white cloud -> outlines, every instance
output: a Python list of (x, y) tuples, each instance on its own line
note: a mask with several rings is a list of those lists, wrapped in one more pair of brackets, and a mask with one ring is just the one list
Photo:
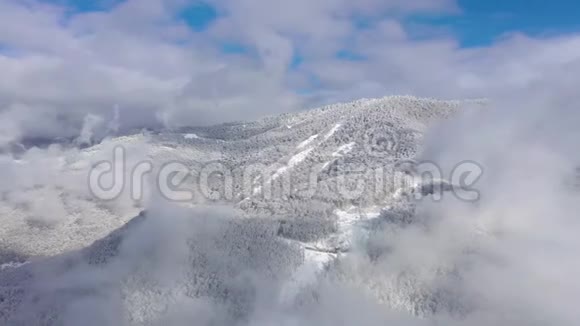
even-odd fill
[[(188, 5), (188, 1), (168, 0), (126, 1), (101, 11), (75, 13), (63, 7), (30, 0), (24, 1), (7, 0), (0, 3), (0, 67), (3, 77), (0, 83), (0, 109), (5, 127), (2, 138), (4, 142), (25, 137), (78, 137), (87, 114), (98, 116), (105, 121), (112, 120), (116, 106), (119, 110), (120, 130), (165, 124), (172, 127), (216, 123), (229, 120), (250, 119), (263, 115), (295, 110), (316, 104), (356, 98), (400, 94), (454, 98), (503, 96), (539, 83), (549, 86), (559, 77), (553, 72), (562, 69), (572, 74), (580, 69), (579, 37), (575, 35), (537, 39), (515, 34), (508, 36), (488, 47), (465, 49), (449, 34), (436, 34), (426, 39), (413, 39), (413, 28), (401, 23), (405, 16), (417, 13), (460, 13), (457, 3), (451, 0), (431, 1), (357, 1), (331, 0), (282, 2), (249, 0), (209, 2), (217, 7), (220, 16), (206, 31), (195, 32), (177, 18), (181, 9)], [(219, 50), (222, 42), (240, 43), (247, 49), (246, 53), (228, 54)], [(341, 60), (336, 57), (337, 51), (345, 49), (360, 54), (364, 60)], [(356, 27), (353, 17), (366, 17), (374, 22), (363, 29)], [(303, 59), (297, 69), (288, 68), (297, 54)], [(308, 90), (307, 95), (299, 95), (296, 90)], [(43, 124), (37, 123), (37, 116), (43, 117)]]
[[(451, 287), (476, 308), (459, 321), (447, 322), (446, 316), (435, 315), (449, 325), (528, 324), (539, 321), (572, 326), (579, 320), (576, 306), (580, 267), (575, 261), (580, 245), (576, 235), (578, 200), (562, 188), (580, 159), (576, 152), (579, 120), (576, 104), (580, 69), (580, 36), (572, 35), (536, 39), (514, 33), (488, 47), (463, 49), (451, 35), (440, 34), (418, 41), (400, 19), (410, 13), (458, 11), (454, 0), (277, 1), (235, 0), (213, 2), (223, 16), (205, 32), (194, 32), (175, 18), (185, 1), (129, 0), (104, 12), (72, 13), (60, 6), (33, 1), (0, 0), (0, 145), (30, 137), (69, 137), (84, 143), (107, 131), (162, 124), (176, 127), (256, 117), (300, 108), (304, 103), (325, 102), (398, 93), (443, 97), (490, 97), (500, 106), (491, 105), (486, 112), (468, 113), (431, 132), (423, 155), (443, 166), (469, 158), (485, 165), (481, 204), (468, 206), (463, 203), (425, 203), (419, 208), (429, 216), (428, 228), (410, 227), (381, 240), (393, 247), (387, 260), (372, 264), (362, 255), (344, 263), (357, 276), (397, 277), (401, 272), (415, 272), (421, 284)], [(145, 282), (171, 282), (175, 277), (173, 268), (187, 258), (186, 237), (201, 235), (201, 239), (220, 241), (227, 236), (231, 214), (197, 211), (200, 216), (220, 215), (226, 223), (184, 218), (191, 213), (159, 204), (151, 206), (152, 215), (162, 216), (137, 230), (117, 261), (97, 273), (87, 274), (82, 266), (54, 279), (106, 290), (105, 300), (81, 302), (70, 310), (72, 323), (78, 323), (77, 314), (108, 311), (113, 323), (122, 322), (118, 293), (101, 284), (115, 283), (148, 253), (141, 248), (152, 248), (151, 266), (159, 269), (140, 268)], [(268, 299), (256, 302), (249, 324), (303, 324), (332, 325), (347, 320), (349, 324), (380, 325), (391, 323), (406, 325), (432, 324), (432, 319), (418, 320), (385, 310), (360, 288), (329, 278), (321, 281), (317, 303), (290, 309), (269, 301), (281, 284), (265, 281), (243, 258), (225, 255), (233, 244), (228, 242), (220, 249), (200, 248), (218, 267), (230, 264), (257, 279), (254, 284), (235, 279)], [(78, 175), (63, 177), (59, 172), (63, 157), (82, 159), (79, 152), (53, 148), (27, 151), (21, 162), (2, 156), (2, 188), (13, 205), (29, 205), (36, 218), (47, 225), (63, 223), (64, 207), (52, 194), (34, 187), (41, 182), (52, 188), (71, 187), (79, 198), (90, 195), (83, 188), (87, 166), (80, 166)], [(193, 302), (197, 313), (188, 311), (192, 301), (179, 297), (174, 322), (189, 322), (201, 315), (208, 320), (224, 315), (214, 302)], [(458, 265), (463, 279), (450, 285), (425, 269)], [(218, 49), (221, 41), (242, 43), (249, 53), (225, 54)], [(364, 29), (357, 29), (352, 20), (353, 15), (371, 16), (378, 21)], [(345, 48), (361, 55), (365, 60), (340, 60), (334, 53)], [(133, 213), (135, 209), (127, 198), (120, 198), (115, 211)], [(288, 69), (297, 52), (305, 59), (298, 69)], [(309, 96), (299, 97), (294, 88), (310, 88)], [(18, 244), (25, 248), (30, 239), (21, 235)], [(129, 283), (134, 295), (139, 298), (139, 287)], [(308, 79), (318, 79), (319, 85), (308, 86)], [(140, 159), (149, 149), (136, 149)], [(62, 284), (46, 282), (57, 291)], [(126, 305), (139, 305), (128, 296)], [(5, 221), (16, 221), (8, 213)], [(103, 152), (110, 152), (105, 142)]]

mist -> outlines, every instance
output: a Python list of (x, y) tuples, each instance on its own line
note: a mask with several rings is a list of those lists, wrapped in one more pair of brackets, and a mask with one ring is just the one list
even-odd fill
[[(515, 105), (510, 101), (493, 101), (484, 107), (466, 109), (452, 118), (436, 125), (427, 132), (419, 159), (437, 161), (448, 172), (457, 161), (470, 160), (480, 165), (484, 172), (476, 187), (481, 197), (476, 202), (464, 202), (446, 192), (440, 202), (424, 198), (416, 202), (411, 225), (383, 225), (359, 236), (348, 254), (338, 256), (306, 283), (296, 283), (299, 271), (304, 268), (304, 254), (296, 243), (279, 237), (277, 223), (243, 216), (232, 208), (215, 206), (183, 207), (154, 194), (145, 205), (146, 214), (85, 249), (31, 262), (23, 267), (28, 273), (3, 275), (4, 282), (12, 277), (31, 277), (21, 304), (11, 320), (15, 324), (40, 325), (48, 315), (62, 325), (92, 324), (99, 325), (333, 325), (337, 323), (369, 325), (480, 325), (499, 324), (522, 325), (574, 325), (579, 317), (574, 302), (580, 290), (580, 283), (575, 276), (580, 270), (576, 258), (580, 245), (577, 235), (580, 225), (575, 213), (579, 210), (577, 175), (578, 157), (572, 139), (577, 139), (577, 113), (569, 107), (557, 105), (544, 97)], [(46, 215), (57, 216), (61, 214), (53, 209)], [(62, 269), (63, 260), (71, 267)]]
[[(580, 313), (576, 305), (580, 291), (580, 219), (580, 154), (577, 150), (580, 137), (577, 85), (580, 68), (580, 36), (574, 33), (526, 33), (510, 30), (483, 44), (468, 46), (453, 27), (417, 18), (455, 19), (464, 15), (459, 1), (336, 0), (275, 2), (247, 0), (204, 2), (216, 17), (195, 27), (186, 12), (200, 8), (186, 1), (160, 0), (103, 1), (91, 9), (80, 9), (65, 1), (0, 0), (0, 223), (0, 321), (10, 325), (148, 325), (266, 326), (395, 325), (411, 326), (578, 325)], [(441, 170), (448, 189), (423, 197), (408, 196), (415, 188), (354, 200), (327, 196), (351, 164), (367, 168), (384, 167), (388, 177), (411, 174), (389, 165), (400, 157), (414, 163), (431, 162)], [(233, 200), (222, 199), (219, 184), (208, 176), (208, 193), (219, 196), (180, 202), (163, 195), (156, 173), (167, 163), (178, 162), (199, 175), (208, 162), (238, 168), (253, 164), (276, 172), (275, 177), (251, 176), (250, 195), (230, 184)], [(90, 174), (100, 162), (113, 162), (116, 148), (124, 149), (122, 192), (105, 201), (90, 189)], [(295, 193), (268, 201), (260, 196), (260, 182), (291, 180), (292, 192), (304, 185), (294, 179), (307, 176), (322, 183), (311, 201)], [(468, 187), (478, 195), (474, 200), (463, 200), (454, 192), (471, 176), (453, 174), (461, 162), (468, 162), (484, 172)], [(145, 178), (142, 197), (136, 200), (127, 176), (145, 161), (155, 166)], [(372, 152), (390, 146), (401, 151)], [(109, 175), (103, 183), (115, 185), (115, 177)], [(411, 93), (424, 99), (407, 96), (378, 97)], [(366, 143), (378, 134), (380, 143)]]

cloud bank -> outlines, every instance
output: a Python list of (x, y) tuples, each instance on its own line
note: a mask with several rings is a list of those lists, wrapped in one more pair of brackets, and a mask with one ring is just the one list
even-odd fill
[[(19, 142), (26, 138), (69, 138), (85, 145), (108, 134), (146, 127), (177, 127), (209, 124), (295, 110), (317, 103), (402, 92), (435, 97), (491, 97), (491, 107), (477, 112), (468, 112), (430, 132), (422, 157), (448, 166), (468, 158), (484, 166), (480, 201), (472, 205), (447, 199), (441, 203), (421, 202), (417, 208), (417, 224), (406, 228), (380, 229), (347, 258), (340, 261), (305, 292), (315, 299), (289, 303), (269, 300), (278, 296), (293, 262), (279, 262), (276, 252), (258, 252), (270, 258), (249, 265), (251, 255), (227, 256), (239, 249), (218, 241), (233, 234), (249, 241), (255, 234), (232, 225), (232, 212), (197, 210), (195, 220), (182, 210), (153, 201), (148, 208), (154, 217), (131, 234), (111, 263), (95, 268), (80, 264), (63, 272), (51, 265), (34, 265), (35, 282), (28, 284), (32, 291), (18, 316), (23, 324), (31, 324), (54, 304), (63, 309), (62, 324), (95, 323), (121, 325), (134, 321), (151, 324), (252, 325), (334, 325), (338, 323), (366, 325), (490, 325), (575, 325), (580, 317), (575, 306), (580, 288), (576, 258), (580, 249), (576, 176), (579, 156), (576, 151), (580, 118), (575, 103), (580, 64), (580, 38), (576, 35), (535, 38), (520, 34), (507, 35), (489, 46), (462, 48), (452, 34), (433, 26), (405, 24), (414, 14), (461, 14), (461, 8), (454, 1), (299, 1), (279, 3), (249, 0), (209, 2), (217, 11), (217, 19), (198, 31), (179, 15), (191, 4), (177, 0), (128, 1), (103, 5), (104, 10), (79, 12), (62, 5), (30, 0), (0, 0), (0, 144)], [(18, 163), (2, 161), (7, 190), (17, 186), (34, 187), (37, 178), (55, 181), (59, 176), (41, 174), (46, 164), (59, 164), (60, 149), (50, 148), (46, 152), (27, 152), (34, 176), (9, 173)], [(190, 272), (229, 273), (219, 285), (230, 294), (225, 301), (184, 296), (175, 281), (192, 282)], [(42, 223), (51, 224), (63, 207), (42, 208)], [(264, 235), (267, 250), (278, 245), (292, 255), (293, 249), (268, 237), (268, 228), (258, 228)], [(399, 311), (416, 306), (423, 320)], [(192, 258), (211, 257), (202, 268), (190, 262)], [(87, 290), (81, 301), (69, 299), (79, 289)], [(383, 250), (372, 258), (368, 250), (371, 245)], [(59, 182), (78, 184), (75, 178)], [(198, 239), (192, 248), (189, 239)]]
[[(51, 317), (65, 325), (91, 322), (96, 325), (331, 325), (339, 323), (350, 325), (506, 325), (575, 325), (579, 317), (575, 303), (580, 287), (577, 275), (580, 271), (576, 258), (580, 245), (576, 235), (579, 228), (577, 169), (580, 156), (575, 150), (580, 118), (572, 103), (557, 105), (540, 94), (516, 105), (507, 102), (463, 113), (430, 131), (420, 158), (453, 165), (457, 160), (472, 159), (482, 165), (485, 173), (477, 186), (482, 198), (476, 202), (464, 202), (447, 195), (439, 202), (424, 200), (416, 203), (412, 223), (405, 225), (387, 223), (368, 230), (347, 254), (330, 263), (327, 269), (297, 291), (287, 291), (304, 256), (295, 244), (277, 236), (275, 225), (266, 219), (241, 219), (234, 210), (218, 207), (187, 209), (154, 197), (148, 204), (147, 218), (135, 221), (79, 253), (71, 253), (31, 263), (19, 277), (34, 276), (26, 284), (26, 291), (15, 320), (24, 324), (38, 324), (40, 319)], [(12, 281), (16, 278), (7, 272), (0, 282)]]
[[(526, 89), (536, 83), (551, 83), (561, 78), (557, 71), (566, 71), (568, 76), (579, 75), (580, 39), (577, 35), (534, 38), (519, 34), (506, 35), (489, 46), (463, 48), (452, 33), (434, 24), (414, 22), (416, 15), (461, 15), (461, 7), (453, 0), (421, 1), (378, 0), (352, 1), (333, 0), (278, 2), (252, 0), (195, 2), (178, 0), (162, 0), (97, 2), (93, 10), (81, 10), (69, 4), (34, 0), (5, 0), (0, 3), (0, 70), (3, 76), (0, 86), (0, 140), (5, 144), (28, 138), (78, 138), (89, 115), (105, 122), (117, 120), (119, 132), (142, 128), (197, 126), (229, 121), (251, 119), (264, 115), (297, 110), (323, 103), (394, 94), (409, 94), (444, 98), (495, 97)], [(200, 21), (187, 16), (187, 12), (196, 12), (201, 5), (210, 8), (216, 15), (202, 26), (194, 25)], [(94, 126), (94, 136), (97, 140), (110, 131), (105, 123)]]

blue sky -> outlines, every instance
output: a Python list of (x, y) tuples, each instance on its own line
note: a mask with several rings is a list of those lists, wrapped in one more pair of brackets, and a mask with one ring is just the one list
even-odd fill
[[(541, 36), (575, 32), (580, 31), (580, 21), (578, 17), (580, 10), (580, 1), (572, 0), (557, 0), (553, 1), (541, 0), (458, 0), (461, 13), (441, 16), (416, 16), (409, 19), (408, 24), (419, 23), (445, 28), (457, 37), (463, 47), (484, 46), (489, 45), (506, 33), (519, 32), (534, 36)], [(183, 16), (194, 29), (202, 30), (209, 25), (218, 17), (217, 11), (208, 5), (201, 3), (190, 8)], [(360, 59), (346, 51), (342, 51), (338, 56), (348, 59)], [(364, 26), (364, 21), (358, 23)]]
[[(550, 35), (575, 32), (580, 31), (580, 21), (578, 17), (580, 10), (580, 1), (570, 0), (457, 0), (462, 12), (457, 14), (436, 16), (415, 16), (407, 20), (407, 24), (424, 24), (450, 31), (460, 42), (463, 47), (485, 46), (492, 43), (506, 33), (519, 32), (534, 36)], [(201, 1), (193, 5), (183, 12), (181, 17), (196, 31), (202, 31), (220, 16), (214, 8)], [(107, 7), (119, 2), (121, 0), (104, 0), (98, 1), (76, 0), (44, 0), (44, 1), (68, 5), (72, 9), (76, 11), (106, 10)], [(239, 52), (243, 50), (238, 44), (227, 44), (222, 48), (226, 52)], [(344, 51), (338, 56), (354, 59), (359, 59)], [(364, 25), (365, 21), (360, 21), (359, 25)]]
[[(421, 25), (423, 30), (433, 26), (438, 30), (451, 33), (458, 41), (461, 47), (467, 48), (474, 47), (489, 46), (506, 34), (517, 32), (538, 37), (580, 31), (580, 22), (576, 13), (580, 13), (580, 1), (572, 0), (559, 0), (553, 1), (537, 0), (458, 0), (461, 12), (454, 14), (434, 16), (413, 16), (405, 21), (410, 25)], [(202, 2), (200, 2), (184, 12), (182, 16), (195, 31), (202, 31), (220, 16), (214, 8)], [(335, 54), (339, 59), (356, 61), (365, 59), (356, 53), (356, 49), (344, 49)], [(240, 53), (246, 51), (241, 44), (224, 44), (221, 50), (227, 53)], [(300, 56), (296, 55), (290, 67), (295, 68), (301, 64), (302, 60)], [(370, 23), (363, 20), (354, 23), (362, 27)]]
[(462, 10), (461, 14), (452, 16), (424, 18), (424, 20), (437, 25), (448, 27), (458, 38), (463, 46), (467, 47), (488, 45), (506, 33), (515, 32), (521, 32), (533, 36), (541, 36), (575, 32), (580, 31), (580, 20), (578, 19), (580, 11), (580, 1), (572, 0), (557, 0), (553, 1), (543, 0), (459, 0), (459, 5)]
[[(15, 27), (0, 35), (0, 68), (11, 82), (0, 84), (0, 94), (11, 101), (36, 102), (59, 114), (82, 110), (104, 116), (112, 116), (112, 107), (125, 107), (128, 115), (143, 109), (148, 115), (139, 120), (153, 124), (163, 120), (167, 125), (206, 124), (245, 119), (366, 97), (409, 94), (421, 97), (450, 98), (491, 98), (517, 94), (542, 85), (563, 94), (579, 82), (565, 82), (568, 77), (580, 76), (580, 25), (574, 14), (580, 11), (580, 2), (567, 0), (549, 2), (545, 0), (292, 0), (0, 0), (0, 23)], [(543, 38), (531, 42), (510, 35), (515, 32)], [(52, 4), (52, 8), (38, 6), (37, 2)], [(98, 11), (97, 15), (80, 14)], [(126, 7), (117, 5), (130, 1)]]
[(207, 4), (200, 2), (190, 7), (185, 11), (183, 13), (182, 18), (186, 20), (193, 29), (197, 31), (201, 31), (211, 24), (214, 20), (218, 18), (218, 13), (216, 9)]

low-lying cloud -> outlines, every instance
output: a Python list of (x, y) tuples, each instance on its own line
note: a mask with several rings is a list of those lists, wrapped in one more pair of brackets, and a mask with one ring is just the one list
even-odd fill
[[(468, 110), (427, 133), (421, 158), (437, 162), (443, 168), (464, 160), (476, 161), (485, 171), (478, 185), (481, 198), (473, 204), (446, 197), (440, 202), (409, 203), (413, 224), (380, 224), (375, 228), (361, 228), (350, 251), (333, 262), (302, 289), (287, 289), (305, 256), (295, 241), (278, 236), (275, 222), (240, 217), (236, 211), (213, 207), (188, 209), (170, 204), (152, 195), (146, 202), (147, 218), (139, 219), (89, 248), (36, 261), (0, 274), (0, 299), (15, 295), (21, 305), (0, 310), (0, 317), (10, 314), (14, 324), (110, 325), (333, 325), (338, 324), (396, 325), (575, 325), (580, 317), (575, 306), (580, 289), (579, 273), (578, 170), (580, 154), (576, 153), (580, 122), (575, 95), (580, 68), (580, 38), (576, 35), (534, 38), (518, 34), (508, 35), (489, 46), (462, 49), (452, 35), (442, 32), (422, 39), (413, 36), (417, 31), (402, 21), (414, 13), (448, 13), (460, 10), (454, 1), (301, 1), (277, 5), (251, 0), (214, 2), (221, 16), (204, 31), (195, 31), (176, 17), (185, 4), (181, 1), (129, 0), (100, 11), (78, 13), (46, 2), (6, 0), (0, 3), (0, 148), (29, 139), (69, 139), (77, 146), (93, 145), (106, 137), (136, 129), (204, 125), (296, 110), (315, 104), (390, 93), (407, 93), (438, 97), (489, 97), (488, 107)], [(1, 156), (2, 198), (11, 205), (27, 207), (35, 216), (5, 227), (26, 255), (33, 242), (17, 232), (18, 227), (50, 229), (61, 223), (86, 223), (86, 219), (59, 219), (68, 213), (54, 193), (38, 187), (75, 189), (71, 197), (88, 197), (85, 174), (100, 155), (87, 159), (77, 148), (49, 147), (45, 149), (20, 149), (20, 157)], [(107, 207), (93, 203), (83, 208), (91, 212), (111, 211), (127, 216), (141, 209), (123, 195)], [(45, 248), (33, 248), (51, 257), (68, 249), (57, 235)], [(63, 160), (78, 160), (78, 174), (65, 177), (58, 173)], [(352, 15), (368, 16), (374, 23), (361, 30), (353, 24)], [(350, 60), (335, 55), (347, 45), (354, 45)], [(134, 159), (142, 159), (149, 148), (136, 145)], [(240, 44), (241, 51), (222, 51), (226, 43)], [(1, 213), (8, 220), (13, 217), (7, 209)], [(25, 290), (13, 291), (15, 283)]]
[[(460, 201), (449, 195), (439, 202), (423, 200), (407, 213), (413, 213), (410, 224), (399, 224), (386, 221), (355, 231), (352, 248), (298, 288), (291, 288), (305, 259), (298, 243), (280, 236), (275, 220), (243, 218), (228, 208), (211, 207), (191, 209), (175, 206), (154, 195), (149, 202), (146, 218), (135, 220), (122, 230), (95, 244), (84, 253), (74, 254), (28, 265), (40, 277), (26, 286), (31, 302), (25, 296), (18, 321), (37, 324), (39, 316), (53, 315), (64, 324), (77, 324), (90, 318), (101, 325), (185, 325), (193, 323), (205, 325), (333, 325), (337, 323), (371, 325), (390, 323), (401, 325), (486, 325), (491, 324), (530, 325), (541, 324), (574, 325), (579, 317), (574, 303), (580, 287), (576, 277), (580, 267), (575, 261), (580, 245), (576, 235), (580, 226), (577, 220), (578, 202), (577, 167), (579, 158), (570, 139), (577, 136), (576, 122), (579, 116), (566, 105), (557, 106), (541, 97), (531, 98), (517, 106), (508, 101), (465, 112), (435, 128), (427, 135), (422, 158), (444, 163), (469, 158), (482, 164), (485, 172), (477, 186), (482, 196), (476, 203)], [(66, 272), (58, 272), (63, 259), (72, 259)], [(78, 289), (88, 289), (79, 300)]]
[[(8, 0), (1, 3), (0, 68), (3, 74), (0, 90), (1, 142), (6, 144), (26, 139), (78, 138), (88, 115), (105, 121), (118, 120), (119, 132), (143, 128), (197, 126), (229, 121), (251, 119), (265, 115), (298, 110), (318, 104), (392, 94), (408, 94), (450, 98), (493, 97), (524, 89), (540, 81), (555, 82), (559, 77), (552, 71), (566, 71), (570, 77), (580, 68), (577, 35), (534, 38), (518, 34), (505, 36), (489, 46), (462, 48), (452, 34), (443, 31), (420, 37), (414, 36), (423, 29), (439, 30), (437, 26), (406, 23), (406, 19), (416, 14), (438, 15), (462, 15), (459, 6), (453, 1), (423, 1), (410, 3), (399, 1), (365, 1), (354, 4), (347, 1), (304, 1), (272, 5), (257, 0), (208, 2), (217, 9), (218, 17), (202, 30), (193, 30), (179, 14), (191, 4), (184, 1), (150, 0), (120, 2), (98, 11), (80, 12), (65, 6), (45, 2)], [(103, 124), (94, 131), (95, 135), (106, 134), (109, 130)], [(368, 26), (357, 26), (357, 19), (369, 20)]]

